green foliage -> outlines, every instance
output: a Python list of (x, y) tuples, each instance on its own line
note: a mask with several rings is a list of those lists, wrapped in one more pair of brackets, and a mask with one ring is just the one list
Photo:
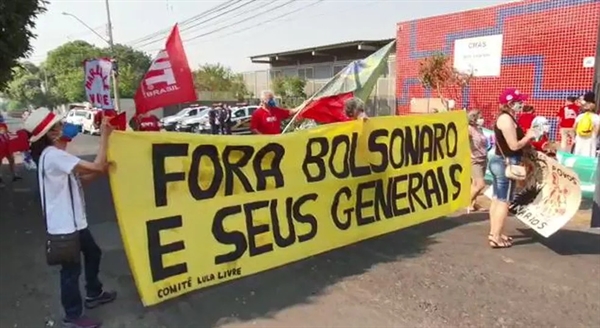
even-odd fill
[(229, 92), (238, 100), (244, 100), (249, 94), (241, 74), (234, 73), (231, 69), (220, 64), (206, 64), (201, 66), (193, 72), (194, 83), (196, 90), (200, 91), (221, 92)]
[(121, 98), (131, 98), (133, 97), (141, 79), (149, 67), (151, 62), (151, 58), (147, 54), (124, 45), (115, 45), (113, 52), (108, 48), (98, 48), (84, 41), (79, 40), (68, 42), (49, 52), (44, 68), (48, 75), (49, 85), (55, 87), (57, 95), (60, 95), (60, 100), (67, 102), (79, 102), (85, 100), (84, 77), (83, 62), (87, 59), (106, 57), (116, 58), (119, 65), (119, 91)]
[(306, 80), (296, 76), (288, 76), (284, 77), (278, 77), (273, 79), (271, 87), (275, 95), (281, 98), (284, 105), (288, 107), (295, 107), (301, 104), (305, 100), (306, 96), (304, 91), (306, 84)]
[(12, 77), (14, 67), (18, 66), (18, 60), (23, 57), (29, 54), (31, 50), (31, 39), (35, 37), (32, 31), (35, 26), (35, 20), (37, 16), (45, 12), (48, 2), (43, 0), (4, 0), (0, 2), (0, 90), (4, 90)]
[(8, 84), (7, 93), (10, 99), (16, 100), (19, 102), (30, 105), (34, 107), (41, 107), (45, 102), (45, 95), (42, 86), (42, 82), (39, 76), (22, 68), (16, 69), (13, 75), (13, 80)]

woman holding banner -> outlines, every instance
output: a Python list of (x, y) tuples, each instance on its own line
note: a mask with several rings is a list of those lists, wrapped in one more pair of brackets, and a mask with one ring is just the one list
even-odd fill
[[(94, 162), (88, 162), (66, 152), (67, 145), (79, 132), (77, 126), (61, 123), (62, 115), (58, 115), (45, 108), (39, 108), (31, 113), (23, 125), (30, 134), (32, 156), (38, 167), (38, 179), (43, 216), (47, 231), (46, 244), (46, 259), (48, 264), (60, 266), (60, 280), (61, 302), (65, 312), (63, 326), (73, 328), (93, 328), (101, 326), (101, 322), (87, 318), (84, 314), (84, 307), (90, 309), (114, 301), (116, 297), (116, 292), (105, 290), (98, 277), (102, 251), (96, 243), (88, 226), (86, 215), (85, 200), (81, 184), (107, 172), (106, 153), (108, 138), (112, 128), (108, 123), (109, 117), (103, 117), (99, 150)], [(82, 266), (79, 260), (82, 252), (84, 263), (86, 297), (82, 300), (79, 284)]]
[(513, 199), (516, 181), (507, 176), (507, 168), (511, 165), (519, 165), (523, 154), (523, 150), (536, 135), (535, 129), (530, 129), (525, 133), (515, 118), (515, 113), (521, 111), (528, 97), (516, 89), (510, 88), (503, 91), (499, 98), (501, 112), (498, 116), (494, 125), (494, 131), (496, 143), (495, 152), (490, 161), (489, 166), (493, 179), (493, 197), (490, 208), (490, 232), (488, 238), (491, 248), (506, 248), (512, 246), (512, 238), (503, 234), (504, 224), (509, 212), (509, 204)]
[(470, 148), (471, 148), (471, 160), (472, 164), (471, 173), (471, 202), (470, 206), (467, 210), (468, 212), (480, 210), (476, 200), (485, 187), (485, 182), (484, 178), (487, 165), (487, 139), (483, 132), (482, 128), (484, 121), (479, 110), (472, 110), (468, 112)]

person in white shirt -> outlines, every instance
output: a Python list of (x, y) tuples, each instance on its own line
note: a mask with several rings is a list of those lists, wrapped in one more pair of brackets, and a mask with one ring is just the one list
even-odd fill
[(81, 271), (81, 263), (62, 263), (60, 273), (61, 302), (65, 312), (64, 326), (72, 328), (89, 328), (100, 327), (101, 322), (87, 318), (84, 314), (83, 308), (93, 308), (114, 301), (117, 292), (104, 290), (98, 276), (101, 257), (101, 250), (94, 240), (87, 223), (84, 196), (81, 183), (93, 179), (107, 171), (106, 152), (108, 137), (113, 128), (105, 120), (102, 125), (99, 151), (94, 162), (88, 162), (66, 152), (67, 144), (78, 134), (78, 126), (61, 123), (62, 115), (56, 114), (45, 108), (40, 108), (31, 112), (24, 123), (24, 127), (31, 135), (30, 139), (32, 156), (38, 167), (38, 176), (40, 195), (48, 235), (71, 234), (78, 231), (80, 250), (83, 255), (84, 263), (86, 298), (82, 300), (79, 285), (79, 278)]
[[(595, 95), (592, 91), (583, 96), (582, 105), (580, 113), (575, 120), (574, 130), (576, 131), (575, 144), (573, 150), (573, 154), (575, 155), (591, 157), (595, 157), (597, 153), (598, 141), (600, 126), (600, 116), (596, 112)], [(578, 126), (585, 115), (591, 115), (590, 117), (593, 125), (591, 135), (587, 136), (581, 136), (577, 134)]]

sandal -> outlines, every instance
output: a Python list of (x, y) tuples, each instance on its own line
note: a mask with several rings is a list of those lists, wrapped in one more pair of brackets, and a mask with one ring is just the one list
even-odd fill
[(498, 241), (490, 237), (488, 240), (490, 247), (494, 249), (507, 248), (513, 247), (511, 246), (513, 245), (509, 242), (505, 240), (503, 240), (500, 236), (500, 240)]
[[(502, 234), (499, 236), (501, 237), (503, 241), (509, 242), (513, 241), (513, 238), (509, 236)], [(490, 237), (493, 237), (493, 235), (491, 234), (487, 235)]]

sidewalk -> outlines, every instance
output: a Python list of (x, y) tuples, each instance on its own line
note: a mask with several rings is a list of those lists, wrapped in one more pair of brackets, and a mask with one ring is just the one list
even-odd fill
[[(106, 287), (118, 289), (119, 298), (115, 303), (89, 312), (93, 316), (104, 319), (106, 327), (156, 328), (211, 327), (517, 327), (600, 327), (600, 234), (574, 228), (561, 231), (548, 240), (542, 240), (519, 223), (511, 220), (511, 231), (518, 236), (514, 248), (494, 251), (487, 246), (487, 214), (464, 215), (441, 219), (314, 257), (277, 269), (186, 295), (151, 308), (143, 308), (137, 295), (121, 243), (107, 180), (89, 185), (86, 190), (90, 227), (103, 251), (102, 277)], [(46, 267), (43, 250), (44, 234), (34, 177), (30, 171), (22, 181), (0, 189), (0, 288), (0, 327), (32, 327), (59, 326), (61, 316), (58, 285), (58, 269)]]

